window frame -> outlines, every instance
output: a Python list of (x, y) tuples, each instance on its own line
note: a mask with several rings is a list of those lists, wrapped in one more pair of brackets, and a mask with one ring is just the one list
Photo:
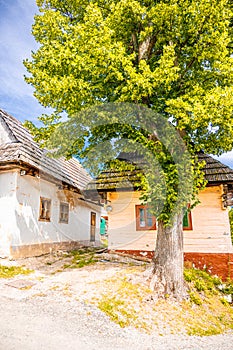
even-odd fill
[[(135, 205), (136, 224), (136, 231), (141, 231), (156, 230), (156, 218), (151, 213), (152, 224), (150, 227), (148, 224), (148, 219), (147, 210), (149, 210), (149, 206), (147, 205)], [(145, 225), (144, 227), (140, 226), (140, 209), (144, 209), (145, 217)]]
[[(51, 220), (51, 214), (52, 200), (48, 198), (44, 197), (40, 197), (40, 204), (39, 219), (37, 220), (45, 222), (50, 222)], [(46, 215), (42, 215), (44, 210), (46, 210), (48, 212), (48, 216), (46, 212)], [(47, 209), (43, 208), (44, 207), (44, 203), (47, 203), (48, 207)]]
[[(59, 223), (61, 223), (68, 224), (69, 222), (69, 211), (70, 213), (69, 203), (65, 202), (60, 202), (59, 213)], [(64, 211), (62, 209), (62, 207), (68, 208), (68, 210), (65, 214)], [(64, 215), (67, 214), (67, 219), (63, 220), (65, 219), (62, 219), (62, 215)]]
[[(188, 205), (186, 210), (183, 216), (182, 227), (183, 225), (183, 231), (192, 230), (193, 230), (192, 217), (191, 211), (190, 209), (190, 205)], [(185, 215), (187, 215), (188, 224), (189, 225), (185, 227), (184, 225), (184, 221)]]

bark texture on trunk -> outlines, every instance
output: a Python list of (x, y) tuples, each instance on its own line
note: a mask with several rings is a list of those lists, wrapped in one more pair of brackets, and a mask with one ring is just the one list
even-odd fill
[(156, 247), (154, 257), (152, 263), (153, 264), (152, 268), (151, 289), (153, 289), (159, 297), (174, 297), (178, 300), (181, 300), (187, 297), (183, 274), (183, 267), (184, 263), (183, 256), (183, 231), (182, 224), (183, 214), (176, 214), (173, 220), (173, 225), (170, 227), (165, 227), (163, 222), (159, 220), (158, 225)]

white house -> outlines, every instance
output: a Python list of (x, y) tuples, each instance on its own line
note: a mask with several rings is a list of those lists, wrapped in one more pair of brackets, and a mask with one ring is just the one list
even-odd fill
[(24, 128), (20, 122), (0, 109), (0, 257), (23, 257), (43, 254), (55, 249), (71, 249), (81, 245), (99, 245), (100, 206), (85, 198), (83, 190), (91, 178), (76, 159), (67, 160), (61, 159), (53, 159), (45, 155), (46, 151), (39, 148), (38, 144), (34, 142), (28, 130)]

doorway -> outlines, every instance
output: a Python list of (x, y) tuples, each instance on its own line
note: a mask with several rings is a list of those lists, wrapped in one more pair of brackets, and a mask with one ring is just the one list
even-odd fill
[(91, 212), (91, 216), (90, 229), (90, 241), (93, 242), (95, 241), (96, 225), (96, 214), (95, 212)]

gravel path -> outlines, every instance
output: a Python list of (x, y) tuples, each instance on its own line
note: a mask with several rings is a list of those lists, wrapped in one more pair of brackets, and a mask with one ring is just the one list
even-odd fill
[[(1, 307), (0, 330), (0, 350), (88, 350), (96, 349), (107, 350), (150, 350), (154, 349), (163, 350), (202, 350), (233, 350), (233, 334), (229, 334), (206, 337), (200, 337), (180, 335), (173, 335), (145, 334), (134, 328), (122, 328), (113, 322), (95, 306), (86, 303), (80, 296), (84, 291), (85, 283), (103, 279), (113, 276), (119, 268), (115, 266), (105, 268), (96, 266), (92, 270), (88, 268), (63, 272), (52, 275), (45, 274), (40, 271), (30, 276), (17, 276), (10, 280), (0, 279), (0, 303)], [(13, 286), (25, 282), (25, 286), (31, 282), (30, 288), (20, 289)], [(71, 286), (71, 289), (66, 286)]]
[(149, 335), (143, 334), (136, 330), (132, 329), (123, 329), (112, 322), (96, 308), (73, 300), (69, 302), (61, 299), (51, 301), (49, 297), (41, 297), (29, 298), (21, 300), (15, 300), (5, 297), (1, 297), (0, 346), (0, 350), (51, 350), (60, 350), (64, 349), (69, 350), (92, 350), (100, 348), (103, 350), (129, 350), (133, 349), (148, 350), (152, 349), (165, 350), (186, 350), (191, 349), (228, 350), (232, 350), (233, 339), (233, 335), (222, 335), (207, 337), (196, 337), (169, 335), (170, 336)]

